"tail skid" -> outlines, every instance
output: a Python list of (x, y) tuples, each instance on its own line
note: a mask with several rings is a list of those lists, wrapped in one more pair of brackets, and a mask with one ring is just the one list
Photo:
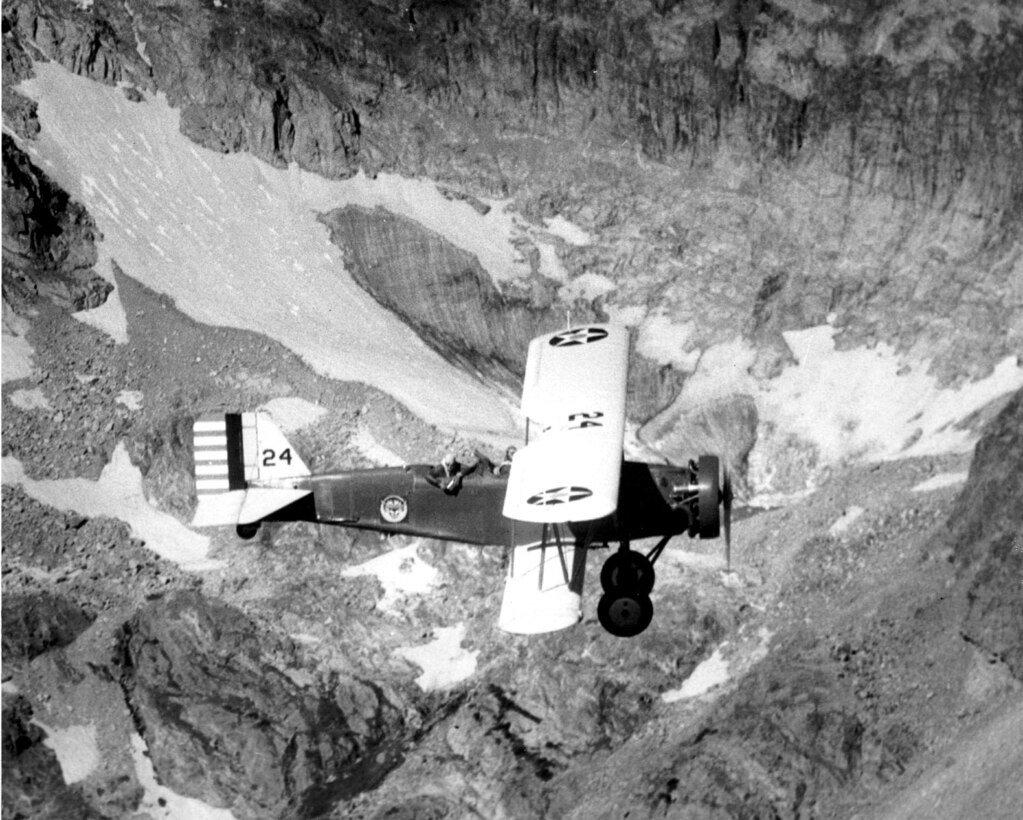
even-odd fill
[(267, 413), (247, 412), (200, 418), (193, 424), (193, 445), (195, 480), (198, 505), (191, 526), (242, 525), (256, 523), (276, 511), (308, 495), (312, 490), (297, 488), (298, 482), (312, 473)]

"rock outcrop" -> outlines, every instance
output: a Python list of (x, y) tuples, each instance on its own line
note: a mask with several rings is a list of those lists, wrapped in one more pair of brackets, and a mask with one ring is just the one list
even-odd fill
[(84, 820), (98, 820), (106, 816), (91, 806), (77, 789), (66, 785), (56, 755), (42, 744), (46, 733), (31, 722), (33, 715), (30, 704), (23, 698), (14, 698), (9, 703), (5, 696), (2, 715), (3, 817), (10, 818), (44, 817), (49, 818), (80, 818)]
[(925, 3), (902, 12), (868, 3), (851, 10), (831, 1), (779, 6), (718, 1), (693, 12), (673, 3), (592, 8), (569, 0), (549, 0), (528, 11), (496, 0), (440, 5), (358, 3), (206, 4), (191, 0), (128, 8), (111, 0), (97, 0), (87, 13), (74, 13), (54, 0), (18, 0), (4, 8), (6, 30), (31, 48), (88, 77), (162, 90), (181, 111), (183, 132), (216, 151), (249, 151), (275, 164), (291, 163), (335, 178), (382, 169), (431, 177), (470, 194), (512, 196), (530, 219), (563, 213), (600, 234), (592, 253), (571, 258), (572, 274), (612, 271), (623, 296), (695, 323), (693, 349), (742, 334), (785, 353), (781, 333), (832, 319), (844, 347), (885, 343), (926, 356), (944, 383), (985, 375), (1004, 356), (1023, 352), (1020, 293), (1011, 286), (1018, 263), (1023, 176), (1018, 169), (1021, 57), (1013, 43), (1023, 28), (1019, 10), (1011, 1), (988, 4), (984, 13)]
[(71, 601), (44, 591), (33, 594), (8, 594), (4, 596), (2, 620), (3, 626), (3, 656), (6, 663), (29, 660), (51, 649), (65, 646), (73, 642), (95, 619), (95, 615), (84, 610)]
[(236, 609), (199, 593), (181, 592), (145, 606), (124, 626), (121, 644), (122, 683), (128, 703), (162, 781), (180, 793), (199, 798), (214, 806), (229, 806), (238, 818), (319, 816), (335, 802), (371, 787), (400, 760), (403, 746), (402, 714), (385, 691), (372, 683), (336, 675), (315, 685), (298, 684), (289, 674), (300, 675), (293, 648), (279, 642)]
[(34, 165), (9, 135), (3, 134), (3, 298), (14, 307), (39, 298), (48, 299), (71, 311), (97, 307), (105, 301), (113, 286), (93, 271), (97, 259), (95, 222), (82, 205), (74, 201), (40, 169)]
[(963, 630), (968, 639), (1007, 664), (1017, 678), (1023, 681), (1023, 391), (1019, 391), (989, 426), (978, 443), (965, 489), (955, 502), (948, 523), (956, 563), (963, 575), (972, 578), (968, 593), (968, 610)]
[(739, 395), (713, 401), (681, 411), (670, 409), (651, 420), (640, 432), (644, 442), (654, 447), (675, 463), (683, 463), (701, 453), (719, 453), (723, 464), (738, 481), (736, 490), (741, 497), (748, 489), (744, 480), (747, 470), (747, 459), (757, 440), (758, 413), (752, 397)]
[[(331, 240), (343, 250), (348, 271), (376, 300), (398, 315), (442, 355), (517, 392), (525, 367), (525, 354), (531, 337), (560, 327), (560, 321), (553, 309), (556, 285), (537, 274), (502, 291), (497, 288), (476, 258), (414, 221), (379, 208), (372, 210), (350, 205), (321, 216), (331, 233)], [(592, 320), (592, 311), (580, 303), (574, 314), (580, 322)]]
[[(21, 0), (5, 9), (6, 26), (73, 71), (107, 82), (131, 81), (158, 86), (184, 111), (183, 128), (213, 148), (247, 151), (337, 175), (350, 173), (361, 139), (378, 145), (390, 164), (404, 165), (388, 115), (409, 102), (423, 119), (409, 142), (429, 136), (429, 111), (494, 119), (506, 130), (524, 118), (540, 129), (559, 119), (578, 125), (596, 118), (655, 155), (698, 154), (730, 142), (762, 155), (791, 159), (812, 146), (827, 147), (836, 168), (918, 199), (944, 198), (966, 186), (996, 208), (1016, 200), (1019, 175), (1004, 175), (1016, 147), (1014, 135), (1001, 126), (1020, 109), (1011, 95), (1021, 59), (1005, 34), (1019, 29), (1018, 10), (1010, 3), (994, 4), (987, 16), (962, 10), (951, 23), (939, 7), (922, 7), (902, 20), (869, 5), (843, 16), (835, 5), (823, 2), (796, 9), (719, 1), (696, 15), (668, 2), (645, 9), (627, 3), (597, 10), (568, 0), (549, 0), (532, 11), (492, 0), (453, 5), (380, 5), (369, 0), (330, 7), (305, 2), (211, 6), (188, 0), (129, 10), (117, 3), (97, 0), (88, 14), (72, 14), (48, 0)], [(996, 215), (1008, 228), (1011, 212)]]

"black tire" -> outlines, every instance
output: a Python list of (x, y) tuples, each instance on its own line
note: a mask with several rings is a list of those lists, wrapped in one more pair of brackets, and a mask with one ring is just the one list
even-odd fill
[(643, 554), (630, 550), (621, 550), (611, 555), (605, 562), (602, 568), (600, 577), (602, 587), (605, 592), (624, 591), (649, 595), (653, 588), (655, 580), (655, 571), (650, 561)]
[(600, 623), (607, 632), (617, 637), (634, 637), (644, 631), (650, 624), (654, 615), (652, 602), (648, 596), (632, 592), (606, 592), (598, 603), (597, 612)]
[(256, 523), (238, 524), (236, 527), (236, 533), (238, 537), (244, 540), (250, 540), (256, 536), (259, 531), (261, 522), (254, 522)]
[(697, 474), (698, 492), (697, 506), (698, 532), (701, 539), (717, 538), (720, 534), (720, 513), (719, 506), (721, 499), (719, 476), (720, 465), (718, 457), (710, 455), (702, 455), (699, 457)]

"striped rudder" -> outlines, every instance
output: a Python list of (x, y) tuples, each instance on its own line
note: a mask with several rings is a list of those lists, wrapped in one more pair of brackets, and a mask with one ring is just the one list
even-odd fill
[(199, 497), (236, 490), (244, 490), (246, 486), (242, 441), (242, 415), (234, 413), (200, 418), (193, 423), (193, 444), (196, 491)]

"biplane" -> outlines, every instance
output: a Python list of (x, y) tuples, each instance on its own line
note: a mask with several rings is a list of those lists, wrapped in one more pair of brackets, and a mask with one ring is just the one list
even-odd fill
[[(194, 422), (195, 481), (198, 500), (194, 526), (234, 525), (240, 538), (254, 538), (262, 521), (308, 521), (380, 532), (510, 548), (510, 558), (498, 626), (509, 632), (529, 634), (559, 630), (579, 622), (586, 557), (590, 550), (618, 545), (603, 564), (600, 576), (602, 594), (596, 611), (601, 624), (609, 633), (626, 638), (640, 634), (651, 622), (655, 562), (674, 535), (716, 539), (723, 530), (728, 554), (732, 493), (727, 471), (722, 476), (718, 457), (704, 454), (682, 466), (631, 461), (623, 457), (629, 332), (622, 326), (594, 324), (539, 336), (530, 343), (521, 404), (526, 421), (526, 444), (517, 452), (508, 475), (498, 475), (481, 465), (448, 488), (431, 475), (436, 465), (420, 464), (313, 474), (267, 414), (258, 412), (230, 413)], [(632, 542), (657, 538), (656, 544), (646, 552), (631, 549)]]

